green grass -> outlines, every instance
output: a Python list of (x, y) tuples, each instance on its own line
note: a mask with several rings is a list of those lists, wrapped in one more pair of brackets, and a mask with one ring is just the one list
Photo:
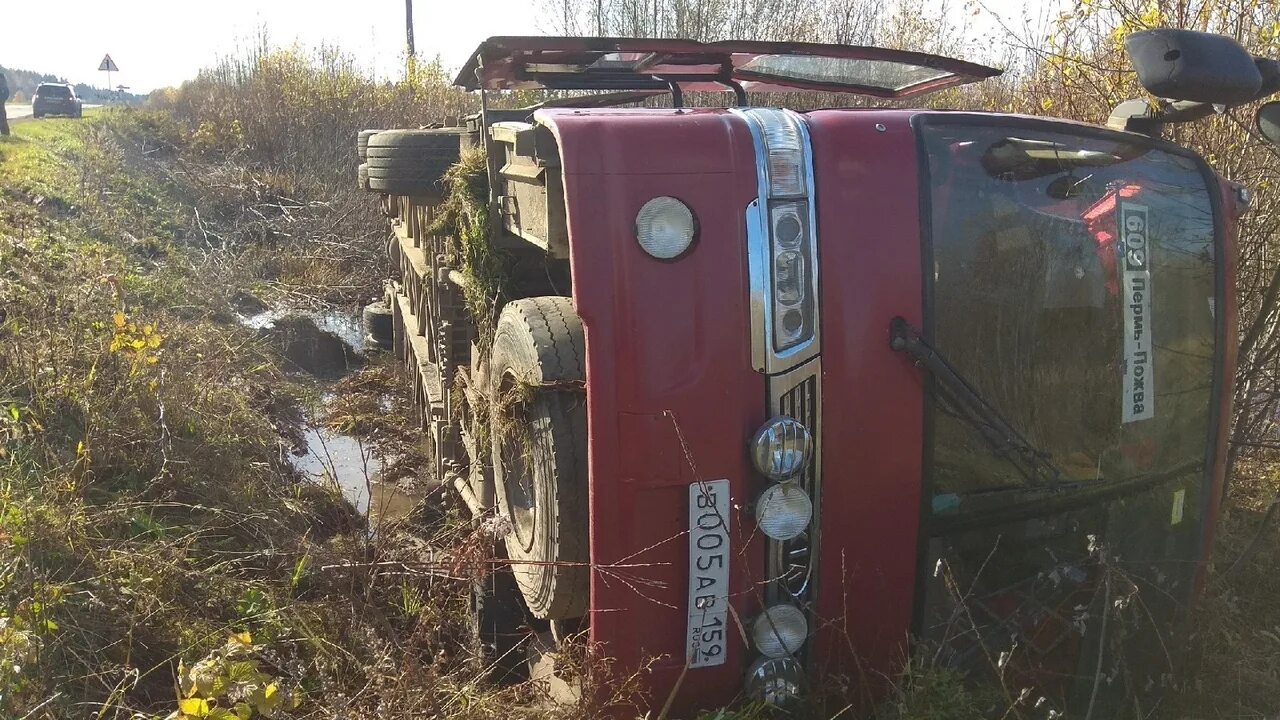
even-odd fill
[[(209, 687), (192, 691), (193, 700), (216, 698), (223, 708), (275, 683), (282, 691), (295, 688), (303, 701), (290, 717), (385, 717), (384, 702), (398, 703), (408, 718), (460, 705), (459, 717), (489, 717), (496, 701), (471, 674), (463, 624), (466, 583), (422, 575), (383, 580), (370, 560), (397, 550), (396, 533), (388, 531), (372, 546), (356, 529), (342, 501), (322, 488), (298, 483), (282, 452), (283, 439), (313, 387), (282, 372), (282, 361), (250, 331), (228, 321), (227, 295), (259, 283), (256, 254), (235, 249), (214, 252), (197, 240), (194, 211), (205, 195), (133, 142), (145, 134), (153, 150), (158, 136), (145, 117), (112, 111), (81, 121), (55, 119), (14, 125), (15, 134), (0, 143), (0, 453), (0, 718), (161, 717), (178, 708), (179, 669), (216, 666), (231, 633), (251, 633), (251, 645), (233, 648), (260, 669), (232, 691)], [(410, 612), (401, 606), (406, 586), (424, 600)], [(422, 529), (446, 544), (454, 525)]]
[[(139, 249), (148, 238), (175, 255), (174, 230), (182, 221), (165, 189), (128, 169), (125, 156), (105, 125), (84, 121), (55, 119), (14, 125), (14, 134), (0, 141), (0, 262), (9, 273), (0, 284), (0, 305), (5, 309), (0, 354), (0, 403), (7, 409), (0, 435), (0, 532), (10, 541), (0, 546), (7, 635), (0, 637), (0, 651), (7, 659), (0, 716), (65, 717), (87, 703), (108, 718), (161, 709), (172, 692), (174, 662), (213, 649), (232, 630), (252, 623), (278, 637), (287, 622), (237, 616), (235, 599), (253, 587), (277, 597), (273, 576), (262, 571), (303, 551), (311, 523), (307, 506), (328, 500), (285, 484), (273, 446), (273, 421), (251, 407), (250, 393), (269, 397), (289, 390), (269, 387), (271, 371), (251, 373), (220, 349), (244, 339), (201, 318), (182, 319), (137, 290), (151, 283), (166, 285), (174, 296), (199, 296), (198, 275), (175, 263), (145, 261), (155, 253)], [(274, 548), (279, 557), (250, 571), (238, 569), (238, 552)], [(229, 572), (207, 572), (221, 562), (231, 562)]]
[(11, 136), (0, 136), (0, 177), (4, 182), (6, 188), (17, 188), (23, 190), (52, 191), (65, 188), (70, 179), (70, 168), (64, 163), (58, 161), (59, 155), (82, 145), (77, 139), (70, 125), (78, 121), (67, 119), (51, 119), (38, 122), (16, 122), (11, 124)]

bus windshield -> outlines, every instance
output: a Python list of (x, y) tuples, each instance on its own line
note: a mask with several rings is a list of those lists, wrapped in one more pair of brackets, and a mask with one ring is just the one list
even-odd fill
[[(964, 378), (1077, 488), (1149, 477), (1202, 474), (1211, 431), (1216, 343), (1216, 280), (1213, 206), (1204, 176), (1194, 159), (1132, 141), (1006, 126), (939, 123), (922, 126), (928, 156), (932, 261), (932, 342)], [(943, 402), (934, 402), (932, 414), (932, 479), (934, 513), (958, 513), (979, 505), (982, 494), (1027, 488), (1027, 477), (985, 442), (982, 433)]]

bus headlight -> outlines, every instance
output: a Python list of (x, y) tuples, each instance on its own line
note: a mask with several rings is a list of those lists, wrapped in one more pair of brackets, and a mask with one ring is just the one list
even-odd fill
[(817, 354), (819, 343), (819, 264), (814, 196), (813, 157), (806, 120), (794, 111), (766, 108), (734, 110), (746, 120), (751, 130), (756, 159), (758, 197), (747, 208), (747, 234), (753, 322), (752, 347), (754, 368), (771, 373), (791, 368)]
[(810, 460), (813, 443), (811, 433), (803, 424), (787, 416), (779, 416), (770, 420), (759, 430), (751, 441), (749, 449), (754, 466), (764, 476), (775, 481), (788, 480), (803, 471)]
[(765, 657), (780, 658), (794, 654), (801, 648), (808, 636), (807, 620), (803, 611), (793, 605), (779, 604), (767, 608), (761, 616), (756, 619), (752, 626), (752, 638), (755, 646)]
[(692, 210), (680, 200), (670, 196), (659, 196), (648, 201), (641, 208), (636, 217), (635, 224), (636, 237), (643, 250), (653, 257), (664, 260), (673, 259), (684, 253), (693, 242), (696, 232), (696, 224)]
[(814, 320), (812, 291), (813, 283), (813, 267), (807, 217), (807, 204), (803, 201), (788, 201), (773, 204), (770, 211), (772, 260), (774, 339), (776, 349), (781, 352), (812, 337)]
[(771, 486), (763, 492), (757, 501), (755, 508), (757, 524), (766, 536), (779, 541), (790, 540), (800, 535), (809, 525), (812, 519), (813, 511), (812, 501), (801, 488), (792, 483), (779, 483)]

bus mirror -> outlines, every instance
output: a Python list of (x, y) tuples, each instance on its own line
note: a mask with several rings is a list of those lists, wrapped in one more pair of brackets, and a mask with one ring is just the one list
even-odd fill
[(1126, 51), (1142, 85), (1155, 96), (1170, 99), (1229, 105), (1246, 103), (1256, 98), (1261, 88), (1263, 79), (1254, 58), (1232, 38), (1221, 35), (1186, 30), (1154, 29), (1131, 34), (1125, 40)]
[(1257, 127), (1263, 136), (1275, 146), (1280, 147), (1280, 101), (1274, 101), (1263, 104), (1258, 110), (1256, 116)]

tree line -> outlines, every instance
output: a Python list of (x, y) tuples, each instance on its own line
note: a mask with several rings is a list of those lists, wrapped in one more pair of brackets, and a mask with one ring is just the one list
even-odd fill
[[(42, 83), (58, 83), (71, 84), (64, 78), (51, 74), (0, 66), (0, 71), (7, 79), (11, 94), (10, 102), (29, 102), (38, 87)], [(132, 104), (139, 104), (145, 101), (146, 96), (127, 92), (122, 93), (81, 83), (74, 83), (73, 87), (77, 97), (88, 103), (97, 104), (110, 102)]]

